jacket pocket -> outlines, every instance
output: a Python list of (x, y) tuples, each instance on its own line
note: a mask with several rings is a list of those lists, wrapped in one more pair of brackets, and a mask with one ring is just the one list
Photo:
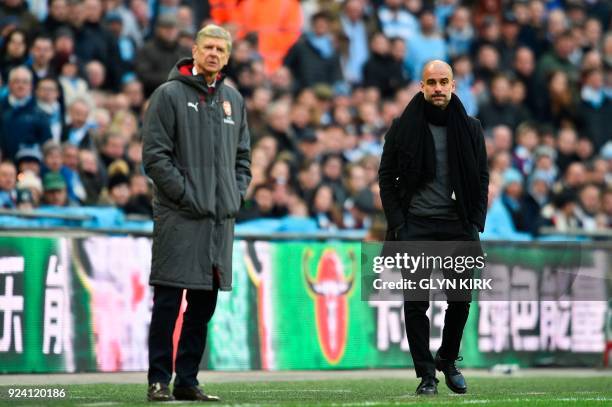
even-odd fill
[(240, 193), (237, 184), (235, 174), (231, 174), (231, 179), (230, 186), (231, 184), (231, 189), (230, 193), (233, 206), (232, 208), (228, 208), (228, 218), (234, 218), (240, 210), (241, 202)]

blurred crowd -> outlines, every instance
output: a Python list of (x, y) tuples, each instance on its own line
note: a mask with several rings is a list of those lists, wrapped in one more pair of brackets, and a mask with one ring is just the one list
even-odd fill
[(481, 0), (466, 2), (455, 0), (306, 0), (0, 0), (0, 204), (4, 209), (19, 208), (113, 205), (130, 214), (152, 216), (152, 186), (143, 171), (141, 126), (149, 95), (163, 82), (178, 59), (190, 56), (196, 31), (208, 22), (226, 26), (235, 39), (229, 64), (224, 71), (227, 81), (245, 96), (252, 146), (252, 180), (238, 223), (268, 218), (289, 219), (316, 229), (385, 229), (376, 176), (386, 130), (419, 89), (422, 64), (431, 59), (446, 59), (454, 69), (457, 93), (469, 114), (479, 118), (484, 129), (491, 176), (486, 234), (489, 238), (528, 239), (538, 236), (543, 225), (563, 232), (578, 228), (590, 231), (612, 229), (612, 4), (606, 0)]

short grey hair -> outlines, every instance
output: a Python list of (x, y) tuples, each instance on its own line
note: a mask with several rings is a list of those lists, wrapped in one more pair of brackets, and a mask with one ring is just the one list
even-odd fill
[(218, 25), (212, 24), (207, 25), (198, 32), (196, 38), (196, 43), (198, 43), (202, 40), (207, 37), (212, 38), (217, 38), (225, 40), (227, 45), (227, 49), (228, 53), (231, 53), (232, 47), (232, 40), (231, 35), (228, 31)]
[(8, 77), (8, 81), (11, 82), (15, 75), (20, 71), (22, 71), (26, 73), (28, 77), (30, 82), (32, 82), (33, 78), (32, 72), (25, 66), (24, 65), (20, 65), (10, 70)]

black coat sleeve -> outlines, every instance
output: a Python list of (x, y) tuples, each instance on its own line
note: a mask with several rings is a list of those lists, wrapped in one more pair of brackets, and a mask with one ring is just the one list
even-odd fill
[(394, 120), (390, 128), (385, 136), (385, 141), (379, 169), (379, 177), (380, 195), (388, 226), (388, 230), (392, 230), (401, 226), (404, 222), (404, 218), (401, 206), (401, 199), (398, 184), (398, 180), (399, 176), (397, 168), (398, 159), (397, 155), (398, 151), (396, 139), (397, 139), (397, 120)]
[(250, 138), (247, 120), (246, 108), (243, 105), (242, 113), (242, 117), (238, 142), (235, 167), (236, 179), (240, 194), (241, 202), (243, 202), (249, 184), (251, 179), (250, 162)]
[(143, 128), (143, 161), (146, 173), (153, 181), (158, 190), (171, 200), (177, 203), (182, 199), (185, 191), (185, 178), (174, 161), (173, 156), (175, 141), (175, 107), (163, 87), (155, 91), (150, 100), (150, 104), (145, 116)]
[(474, 215), (470, 218), (476, 225), (481, 233), (484, 231), (485, 222), (488, 204), (488, 195), (489, 175), (487, 155), (483, 129), (479, 120), (473, 118), (472, 123), (473, 131), (475, 135), (475, 145), (476, 149), (475, 154), (477, 158), (479, 178), (480, 194), (480, 200), (477, 204)]

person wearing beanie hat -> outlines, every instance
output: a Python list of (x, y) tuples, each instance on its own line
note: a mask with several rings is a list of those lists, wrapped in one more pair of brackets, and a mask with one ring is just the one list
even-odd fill
[(528, 178), (528, 184), (526, 193), (524, 194), (521, 206), (525, 224), (530, 227), (530, 232), (537, 237), (539, 228), (542, 224), (541, 210), (548, 204), (550, 197), (550, 192), (553, 182), (545, 171), (541, 170), (535, 170)]
[(15, 160), (18, 172), (31, 171), (39, 175), (41, 171), (41, 165), (43, 160), (43, 156), (39, 146), (35, 145), (33, 146), (24, 146), (20, 147), (20, 148), (15, 156)]
[(524, 219), (521, 205), (524, 194), (524, 178), (520, 171), (514, 168), (509, 168), (503, 173), (502, 190), (501, 198), (502, 202), (511, 215), (514, 226), (517, 231), (528, 232), (529, 228)]
[(129, 181), (128, 176), (120, 172), (111, 176), (110, 177), (108, 183), (108, 193), (110, 199), (114, 205), (120, 208), (124, 208), (127, 204), (130, 198)]

